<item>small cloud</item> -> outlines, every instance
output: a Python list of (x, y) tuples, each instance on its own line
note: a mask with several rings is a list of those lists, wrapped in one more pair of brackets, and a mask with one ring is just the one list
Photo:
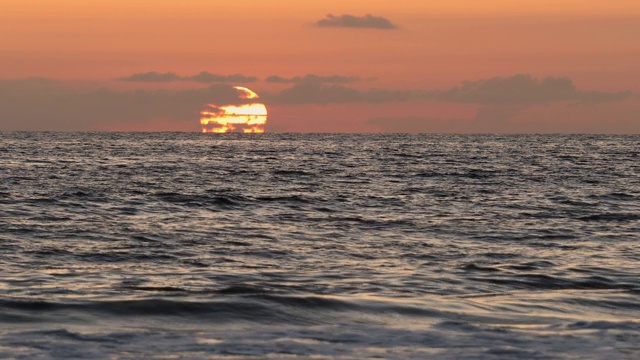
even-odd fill
[(226, 75), (222, 75), (210, 73), (206, 71), (202, 71), (199, 74), (191, 76), (181, 78), (181, 80), (186, 81), (192, 81), (202, 83), (227, 82), (239, 82), (243, 83), (254, 82), (258, 80), (256, 77), (251, 76), (247, 76), (240, 74)]
[(313, 74), (308, 74), (302, 77), (300, 76), (296, 76), (292, 78), (286, 78), (278, 76), (270, 76), (265, 79), (266, 82), (275, 83), (299, 83), (307, 81), (310, 82), (331, 83), (338, 84), (351, 83), (361, 81), (360, 77), (350, 76), (342, 76), (338, 75), (326, 76), (321, 76)]
[(171, 82), (180, 81), (181, 77), (176, 74), (172, 72), (161, 73), (154, 71), (149, 72), (141, 73), (136, 73), (130, 76), (117, 79), (121, 81), (136, 82)]
[(270, 76), (265, 79), (266, 82), (275, 83), (291, 83), (296, 82), (292, 80), (294, 79), (290, 79), (275, 75), (271, 76)]
[(326, 17), (316, 22), (317, 27), (332, 27), (355, 28), (363, 28), (382, 29), (386, 30), (399, 28), (389, 20), (383, 17), (374, 16), (370, 14), (363, 16), (357, 16), (346, 14), (337, 16), (329, 13)]
[(196, 75), (188, 76), (180, 76), (173, 72), (160, 73), (152, 70), (151, 72), (137, 73), (127, 77), (117, 79), (117, 80), (131, 82), (174, 82), (189, 81), (203, 83), (225, 83), (232, 82), (241, 83), (254, 82), (258, 80), (256, 77), (250, 76), (246, 76), (241, 74), (225, 75), (214, 74), (206, 71), (203, 71)]

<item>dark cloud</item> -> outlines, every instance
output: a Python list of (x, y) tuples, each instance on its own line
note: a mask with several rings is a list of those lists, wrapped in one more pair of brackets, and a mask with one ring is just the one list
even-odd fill
[(275, 76), (270, 76), (265, 79), (266, 82), (275, 83), (297, 83), (313, 81), (323, 83), (331, 83), (338, 84), (351, 83), (361, 81), (360, 77), (350, 76), (342, 76), (338, 75), (326, 76), (321, 76), (312, 74), (308, 74), (302, 77), (297, 76), (290, 78), (286, 78), (274, 75)]
[(289, 88), (285, 89), (278, 93), (272, 94), (265, 93), (262, 97), (266, 103), (277, 104), (321, 104), (365, 102), (374, 103), (379, 103), (398, 102), (433, 97), (432, 93), (418, 90), (396, 90), (376, 89), (360, 90), (339, 84), (326, 84), (320, 81), (302, 81)]
[(199, 74), (182, 78), (182, 80), (187, 81), (192, 81), (202, 83), (227, 82), (232, 82), (245, 83), (254, 82), (258, 80), (256, 77), (250, 76), (246, 76), (241, 74), (225, 75), (213, 74), (202, 70)]
[(176, 122), (183, 122), (192, 126), (194, 131), (200, 131), (199, 112), (208, 103), (237, 104), (243, 102), (238, 97), (237, 92), (232, 86), (217, 84), (203, 88), (174, 91), (164, 90), (147, 90), (121, 91), (104, 88), (94, 88), (90, 89), (70, 87), (63, 83), (53, 81), (28, 79), (30, 80), (0, 80), (0, 113), (2, 117), (0, 124), (0, 130), (44, 130), (73, 131), (92, 130), (115, 122), (143, 123), (153, 119), (169, 119)]
[(130, 76), (117, 79), (121, 81), (136, 82), (168, 82), (189, 81), (203, 83), (225, 83), (232, 82), (243, 83), (254, 82), (258, 80), (256, 77), (250, 76), (246, 76), (241, 74), (225, 75), (214, 74), (209, 72), (203, 71), (196, 75), (188, 76), (180, 76), (172, 72), (161, 73), (152, 71), (151, 72), (137, 73)]
[(387, 30), (392, 29), (396, 29), (397, 25), (394, 24), (389, 20), (383, 17), (374, 16), (370, 14), (363, 16), (357, 16), (346, 14), (337, 16), (329, 13), (326, 17), (316, 22), (317, 27), (331, 27), (354, 28), (362, 28), (383, 29)]
[(440, 99), (455, 102), (486, 104), (522, 104), (545, 103), (561, 101), (584, 101), (591, 102), (620, 100), (630, 96), (631, 92), (621, 92), (613, 93), (593, 91), (584, 91), (578, 90), (570, 79), (565, 77), (548, 77), (540, 80), (524, 74), (520, 74), (509, 77), (497, 77), (475, 81), (467, 81), (456, 87), (440, 92), (438, 96)]
[(161, 73), (154, 71), (149, 72), (141, 73), (136, 73), (130, 76), (117, 79), (121, 81), (138, 82), (173, 82), (182, 80), (182, 78), (175, 73), (171, 72)]
[[(278, 93), (264, 93), (262, 97), (267, 103), (276, 104), (320, 104), (365, 102), (376, 103), (394, 102), (430, 98), (435, 97), (431, 92), (416, 90), (398, 90), (376, 89), (360, 90), (330, 81), (331, 80), (344, 80), (349, 78), (333, 76), (324, 78), (313, 75), (306, 75), (308, 76), (292, 78), (296, 81), (292, 87), (285, 89)], [(276, 79), (271, 76), (271, 82), (284, 82), (281, 77)]]
[(497, 77), (484, 80), (462, 82), (462, 86), (457, 86), (449, 89), (430, 91), (417, 89), (413, 90), (400, 90), (378, 89), (359, 90), (339, 84), (326, 84), (314, 78), (306, 77), (298, 79), (294, 86), (279, 93), (265, 96), (271, 101), (278, 103), (313, 104), (343, 103), (350, 102), (363, 102), (378, 103), (408, 101), (444, 101), (458, 103), (472, 103), (481, 105), (502, 104), (537, 104), (566, 101), (576, 101), (592, 103), (598, 102), (617, 101), (630, 97), (632, 93), (628, 91), (622, 92), (585, 91), (577, 89), (570, 79), (549, 77), (539, 80), (527, 75), (515, 75), (507, 78)]

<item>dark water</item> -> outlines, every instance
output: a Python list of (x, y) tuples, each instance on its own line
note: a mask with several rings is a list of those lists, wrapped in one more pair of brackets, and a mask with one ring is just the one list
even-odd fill
[(187, 358), (292, 358), (302, 356), (321, 358), (453, 358), (457, 359), (640, 358), (640, 136), (548, 136), (314, 135), (206, 136), (199, 134), (98, 134), (0, 133), (0, 357), (37, 358), (136, 358), (173, 356)]

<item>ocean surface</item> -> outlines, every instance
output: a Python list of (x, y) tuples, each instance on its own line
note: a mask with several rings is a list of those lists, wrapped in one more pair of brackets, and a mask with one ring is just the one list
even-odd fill
[(0, 132), (0, 358), (124, 358), (242, 358), (539, 359), (640, 359), (640, 136), (537, 135), (517, 136), (477, 135), (212, 135), (173, 133), (52, 133)]

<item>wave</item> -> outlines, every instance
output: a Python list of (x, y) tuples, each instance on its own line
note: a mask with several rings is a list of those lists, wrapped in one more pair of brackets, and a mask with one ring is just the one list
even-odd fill
[(246, 198), (240, 196), (199, 194), (185, 194), (174, 192), (159, 192), (154, 194), (156, 198), (168, 203), (177, 204), (187, 206), (213, 206), (223, 208), (231, 208), (240, 206), (243, 202), (247, 202)]
[[(313, 295), (293, 295), (273, 293), (260, 288), (249, 286), (232, 286), (195, 295), (180, 287), (157, 287), (133, 286), (129, 290), (135, 289), (142, 292), (152, 293), (157, 296), (133, 299), (80, 301), (58, 301), (39, 299), (0, 298), (0, 320), (11, 323), (49, 321), (52, 317), (65, 320), (87, 317), (125, 320), (134, 317), (171, 318), (182, 318), (186, 321), (213, 321), (217, 323), (249, 322), (265, 324), (289, 324), (304, 325), (323, 324), (354, 319), (386, 323), (402, 323), (404, 318), (429, 322), (455, 321), (476, 322), (488, 324), (541, 322), (547, 324), (550, 317), (567, 318), (559, 322), (569, 327), (572, 322), (589, 321), (609, 321), (613, 324), (628, 324), (628, 316), (623, 314), (640, 311), (640, 301), (636, 298), (637, 290), (627, 291), (604, 291), (595, 287), (589, 290), (517, 292), (455, 296), (433, 296), (410, 301), (399, 298), (361, 297), (340, 297)], [(619, 320), (613, 321), (612, 311), (619, 313)], [(588, 309), (584, 319), (580, 313), (581, 309)], [(604, 314), (601, 320), (597, 317), (599, 313)], [(576, 310), (567, 314), (567, 308)]]
[(590, 222), (588, 221), (603, 222), (630, 222), (640, 220), (640, 214), (636, 213), (600, 213), (596, 214), (584, 216), (577, 218), (580, 220)]
[(211, 194), (207, 193), (189, 194), (174, 192), (159, 192), (154, 194), (154, 197), (164, 202), (174, 204), (186, 206), (212, 206), (225, 209), (232, 209), (253, 204), (253, 205), (277, 203), (290, 204), (307, 204), (323, 202), (323, 199), (309, 196), (295, 194), (278, 196), (278, 195), (247, 197), (236, 194)]
[[(47, 321), (51, 318), (93, 317), (125, 320), (132, 317), (165, 317), (189, 319), (193, 321), (205, 320), (219, 323), (245, 321), (267, 324), (320, 324), (356, 316), (381, 317), (387, 315), (393, 317), (401, 316), (437, 318), (442, 315), (442, 311), (410, 303), (406, 303), (390, 300), (363, 300), (311, 295), (305, 296), (280, 295), (266, 293), (259, 289), (250, 287), (228, 287), (208, 294), (209, 300), (187, 299), (183, 297), (169, 297), (96, 301), (54, 301), (42, 299), (34, 300), (5, 298), (0, 300), (0, 319), (5, 322), (30, 322)], [(177, 294), (186, 292), (183, 288), (163, 287), (137, 287), (136, 290)]]
[[(609, 290), (633, 290), (639, 287), (638, 283), (630, 283), (612, 280), (602, 276), (593, 276), (585, 278), (568, 278), (544, 274), (529, 273), (505, 276), (477, 277), (472, 276), (467, 279), (471, 280), (505, 286), (514, 289), (547, 290), (564, 290), (573, 289), (582, 290), (586, 289)], [(465, 270), (481, 271), (488, 272), (500, 271), (498, 269), (486, 267), (480, 268), (474, 265), (466, 266)]]

